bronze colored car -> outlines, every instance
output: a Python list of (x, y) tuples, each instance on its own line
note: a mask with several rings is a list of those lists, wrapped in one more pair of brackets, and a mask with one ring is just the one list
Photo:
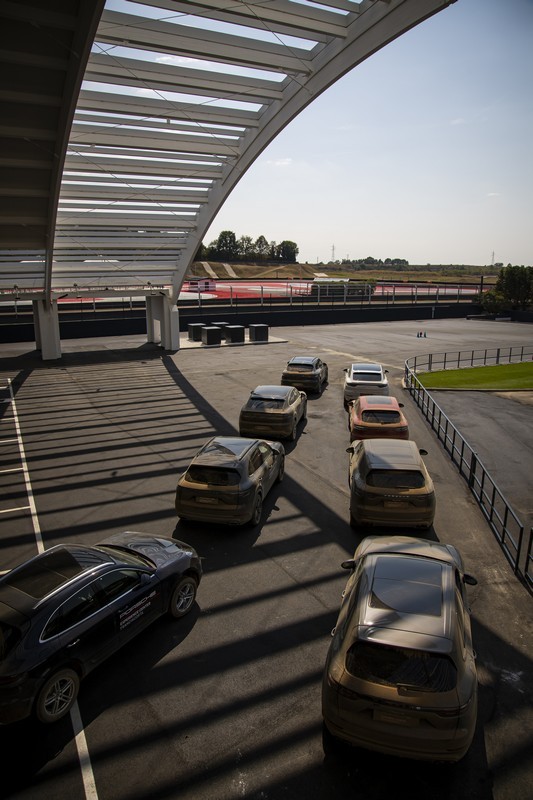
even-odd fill
[(350, 498), (350, 523), (353, 528), (363, 525), (403, 526), (429, 528), (433, 524), (436, 504), (433, 483), (421, 456), (428, 452), (419, 450), (415, 442), (409, 440), (372, 438), (353, 442), (347, 450), (350, 455), (349, 474)]
[(285, 451), (281, 442), (241, 437), (214, 436), (202, 447), (178, 481), (175, 498), (176, 512), (181, 519), (231, 525), (258, 525), (261, 519), (263, 503), (272, 486), (283, 479)]
[(394, 396), (364, 395), (349, 403), (348, 414), (348, 424), (351, 441), (369, 438), (390, 438), (409, 439), (408, 423), (402, 411), (403, 406)]
[(304, 391), (309, 392), (320, 393), (323, 387), (328, 381), (328, 365), (318, 357), (308, 356), (295, 356), (288, 361), (281, 377), (281, 384), (293, 386)]
[(431, 761), (458, 761), (467, 753), (474, 735), (477, 715), (477, 675), (471, 633), (470, 612), (465, 584), (475, 585), (476, 579), (464, 572), (461, 556), (455, 547), (406, 536), (368, 536), (361, 542), (352, 559), (341, 565), (351, 570), (325, 664), (322, 688), (323, 742), (325, 754), (333, 752), (340, 741), (390, 755)]
[(241, 436), (264, 436), (268, 438), (296, 440), (297, 426), (300, 420), (306, 420), (307, 410), (307, 394), (291, 386), (260, 385), (251, 392), (248, 400), (241, 410), (239, 420), (239, 431)]

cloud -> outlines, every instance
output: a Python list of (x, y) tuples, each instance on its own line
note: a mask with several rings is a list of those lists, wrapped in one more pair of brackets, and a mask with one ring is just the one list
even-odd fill
[(289, 158), (282, 158), (274, 160), (270, 160), (266, 162), (269, 166), (270, 165), (277, 167), (285, 167), (293, 165), (293, 159), (288, 157)]
[(455, 126), (456, 125), (462, 125), (466, 124), (466, 120), (464, 118), (458, 117), (460, 118), (456, 118), (450, 121), (450, 124)]

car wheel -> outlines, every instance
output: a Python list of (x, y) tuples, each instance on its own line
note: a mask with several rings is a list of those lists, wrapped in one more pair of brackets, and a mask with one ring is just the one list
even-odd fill
[(197, 587), (197, 580), (192, 576), (186, 575), (177, 582), (172, 592), (168, 610), (172, 617), (176, 618), (180, 618), (186, 615), (191, 609), (196, 599)]
[(350, 511), (350, 525), (352, 529), (357, 530), (359, 527), (359, 525), (354, 516), (353, 516)]
[(253, 527), (257, 526), (261, 521), (263, 502), (262, 496), (259, 491), (255, 499), (253, 513), (250, 522)]
[(302, 421), (308, 420), (307, 419), (307, 401), (305, 401), (303, 407), (302, 418), (301, 416)]
[(278, 473), (277, 477), (277, 481), (278, 483), (282, 481), (284, 476), (284, 464), (285, 460), (284, 456), (281, 456), (281, 459)]
[(37, 718), (41, 723), (49, 724), (57, 721), (69, 713), (77, 698), (80, 684), (80, 679), (77, 673), (69, 668), (64, 668), (53, 674), (45, 683), (38, 694), (35, 709)]
[(322, 724), (322, 741), (323, 751), (325, 756), (335, 756), (339, 754), (340, 746), (341, 743), (339, 741), (329, 730), (324, 721)]
[(293, 424), (293, 426), (289, 436), (289, 441), (294, 442), (296, 440), (297, 436), (297, 424), (296, 419)]

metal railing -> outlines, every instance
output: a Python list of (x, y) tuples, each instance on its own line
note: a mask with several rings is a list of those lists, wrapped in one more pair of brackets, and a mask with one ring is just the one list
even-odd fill
[(528, 586), (529, 590), (533, 591), (533, 527), (530, 531), (526, 548), (524, 538), (524, 526), (475, 451), (420, 382), (416, 373), (481, 365), (527, 362), (533, 358), (533, 346), (515, 346), (511, 347), (421, 355), (408, 359), (405, 363), (404, 384), (433, 430), (470, 488), (504, 553), (515, 573)]

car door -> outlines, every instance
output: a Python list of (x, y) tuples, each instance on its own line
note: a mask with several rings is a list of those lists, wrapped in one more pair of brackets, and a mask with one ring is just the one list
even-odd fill
[(125, 567), (99, 577), (67, 600), (47, 627), (48, 632), (60, 632), (60, 646), (68, 656), (83, 663), (86, 671), (90, 671), (116, 651), (133, 636), (163, 612), (160, 591), (155, 589), (154, 579), (144, 578), (145, 572)]
[(300, 392), (296, 389), (293, 389), (290, 393), (288, 399), (289, 406), (294, 418), (295, 422), (298, 423), (302, 417), (303, 413), (303, 404)]
[(278, 467), (276, 456), (276, 452), (265, 441), (258, 444), (258, 451), (261, 461), (262, 476), (263, 496), (265, 496), (271, 488), (276, 478)]

